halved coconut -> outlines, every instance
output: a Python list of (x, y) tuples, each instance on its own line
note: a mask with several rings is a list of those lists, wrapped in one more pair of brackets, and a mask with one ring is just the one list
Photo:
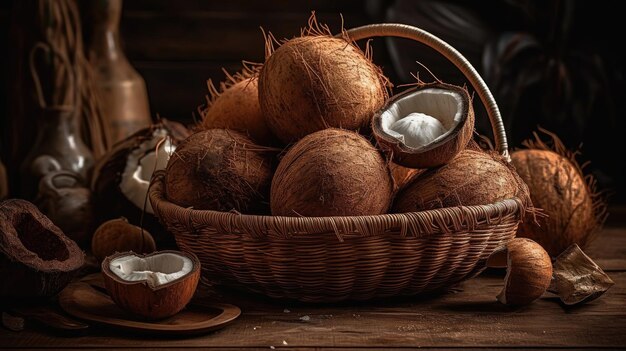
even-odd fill
[(446, 163), (465, 148), (471, 138), (474, 127), (474, 113), (470, 97), (466, 89), (457, 86), (441, 83), (431, 83), (414, 88), (397, 95), (390, 99), (385, 106), (375, 114), (372, 123), (373, 133), (382, 149), (391, 155), (395, 163), (410, 168), (432, 168)]
[(102, 271), (106, 287), (113, 301), (122, 308), (140, 316), (152, 319), (166, 318), (175, 314), (182, 310), (192, 298), (197, 286), (200, 275), (200, 263), (198, 259), (193, 253), (167, 250), (145, 255), (139, 255), (132, 252), (119, 253), (108, 257), (102, 262)]
[[(190, 133), (185, 127), (178, 123), (162, 119), (159, 123), (138, 132), (119, 143), (101, 159), (95, 167), (92, 188), (98, 224), (114, 218), (125, 217), (134, 225), (141, 225), (140, 220), (143, 216), (143, 227), (153, 234), (158, 247), (176, 247), (172, 236), (167, 234), (156, 218), (150, 203), (147, 199), (147, 193), (151, 178), (154, 171), (164, 169), (170, 156), (174, 151), (179, 142), (186, 138)], [(144, 206), (145, 212), (142, 217)]]
[(84, 263), (84, 255), (76, 243), (69, 238), (31, 203), (25, 200), (14, 199), (0, 202), (0, 297), (21, 298), (44, 297), (53, 296), (69, 283)]

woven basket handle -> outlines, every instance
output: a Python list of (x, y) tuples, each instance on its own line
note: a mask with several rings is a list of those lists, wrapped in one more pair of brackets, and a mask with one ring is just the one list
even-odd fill
[(444, 41), (430, 33), (419, 28), (404, 24), (388, 23), (375, 24), (367, 25), (347, 30), (348, 36), (354, 41), (374, 37), (392, 36), (415, 40), (424, 44), (436, 50), (457, 67), (469, 81), (478, 94), (487, 111), (491, 123), (496, 145), (497, 151), (510, 161), (508, 150), (508, 145), (504, 127), (499, 109), (492, 94), (484, 81), (475, 69), (465, 57), (450, 45)]

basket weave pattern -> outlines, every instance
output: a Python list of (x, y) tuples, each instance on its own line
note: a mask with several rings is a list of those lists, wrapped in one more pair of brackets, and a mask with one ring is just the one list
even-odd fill
[(411, 295), (438, 290), (474, 276), (480, 272), (488, 255), (498, 246), (513, 238), (518, 224), (521, 205), (517, 199), (506, 200), (495, 204), (441, 209), (413, 213), (370, 216), (306, 218), (244, 215), (233, 213), (185, 209), (169, 202), (164, 197), (164, 174), (159, 172), (154, 178), (150, 196), (154, 209), (168, 231), (173, 232), (180, 249), (194, 252), (200, 258), (204, 277), (213, 283), (245, 288), (276, 298), (288, 298), (312, 302), (327, 302), (345, 300), (360, 300), (399, 295)]
[[(310, 302), (330, 302), (344, 300), (361, 300), (400, 295), (412, 295), (439, 290), (474, 276), (482, 271), (486, 260), (496, 247), (513, 238), (524, 209), (519, 199), (509, 199), (493, 204), (447, 208), (411, 213), (345, 217), (289, 217), (244, 215), (236, 213), (191, 210), (180, 207), (164, 199), (164, 172), (159, 172), (154, 176), (149, 193), (149, 197), (156, 214), (167, 230), (174, 234), (179, 248), (195, 253), (202, 263), (203, 283), (217, 283), (244, 288), (276, 298), (287, 298)], [(425, 31), (408, 25), (383, 23), (364, 26), (349, 30), (347, 34), (354, 40), (376, 37), (393, 36), (411, 39), (422, 43), (438, 51), (461, 71), (475, 89), (488, 114), (492, 126), (497, 150), (508, 159), (508, 146), (500, 112), (486, 84), (467, 60), (447, 43)]]

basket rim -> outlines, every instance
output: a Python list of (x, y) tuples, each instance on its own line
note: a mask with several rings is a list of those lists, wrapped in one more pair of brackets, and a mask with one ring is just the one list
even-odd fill
[(449, 207), (416, 212), (400, 213), (389, 213), (377, 215), (310, 217), (298, 217), (244, 214), (236, 212), (224, 212), (212, 210), (198, 210), (182, 207), (167, 200), (164, 195), (165, 171), (157, 171), (152, 178), (149, 190), (149, 198), (157, 217), (163, 222), (162, 216), (172, 216), (192, 227), (204, 224), (212, 225), (218, 230), (236, 234), (248, 233), (257, 238), (271, 237), (280, 238), (290, 238), (325, 233), (334, 233), (340, 241), (353, 237), (376, 236), (399, 231), (402, 237), (423, 237), (440, 233), (450, 233), (465, 230), (472, 230), (482, 225), (490, 226), (502, 221), (507, 217), (516, 216), (518, 221), (523, 217), (525, 208), (521, 200), (515, 197), (488, 204)]

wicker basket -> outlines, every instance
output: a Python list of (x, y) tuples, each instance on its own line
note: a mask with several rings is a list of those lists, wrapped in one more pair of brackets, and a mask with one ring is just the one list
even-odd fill
[[(478, 274), (484, 267), (485, 260), (496, 247), (514, 237), (523, 210), (519, 199), (509, 199), (497, 203), (474, 206), (446, 208), (413, 213), (344, 217), (286, 217), (245, 215), (227, 212), (190, 210), (178, 206), (164, 199), (164, 175), (161, 171), (154, 177), (149, 196), (156, 214), (168, 230), (173, 233), (180, 248), (195, 253), (200, 259), (205, 281), (244, 288), (276, 298), (287, 298), (310, 302), (328, 302), (344, 300), (359, 300), (400, 295), (412, 295), (442, 289)], [(477, 91), (489, 114), (498, 150), (508, 158), (506, 138), (498, 109), (487, 87), (475, 70), (458, 52), (441, 40), (418, 28), (397, 24), (374, 24), (347, 31), (351, 38), (357, 40), (374, 36), (398, 36), (422, 42), (440, 52), (463, 72)]]

